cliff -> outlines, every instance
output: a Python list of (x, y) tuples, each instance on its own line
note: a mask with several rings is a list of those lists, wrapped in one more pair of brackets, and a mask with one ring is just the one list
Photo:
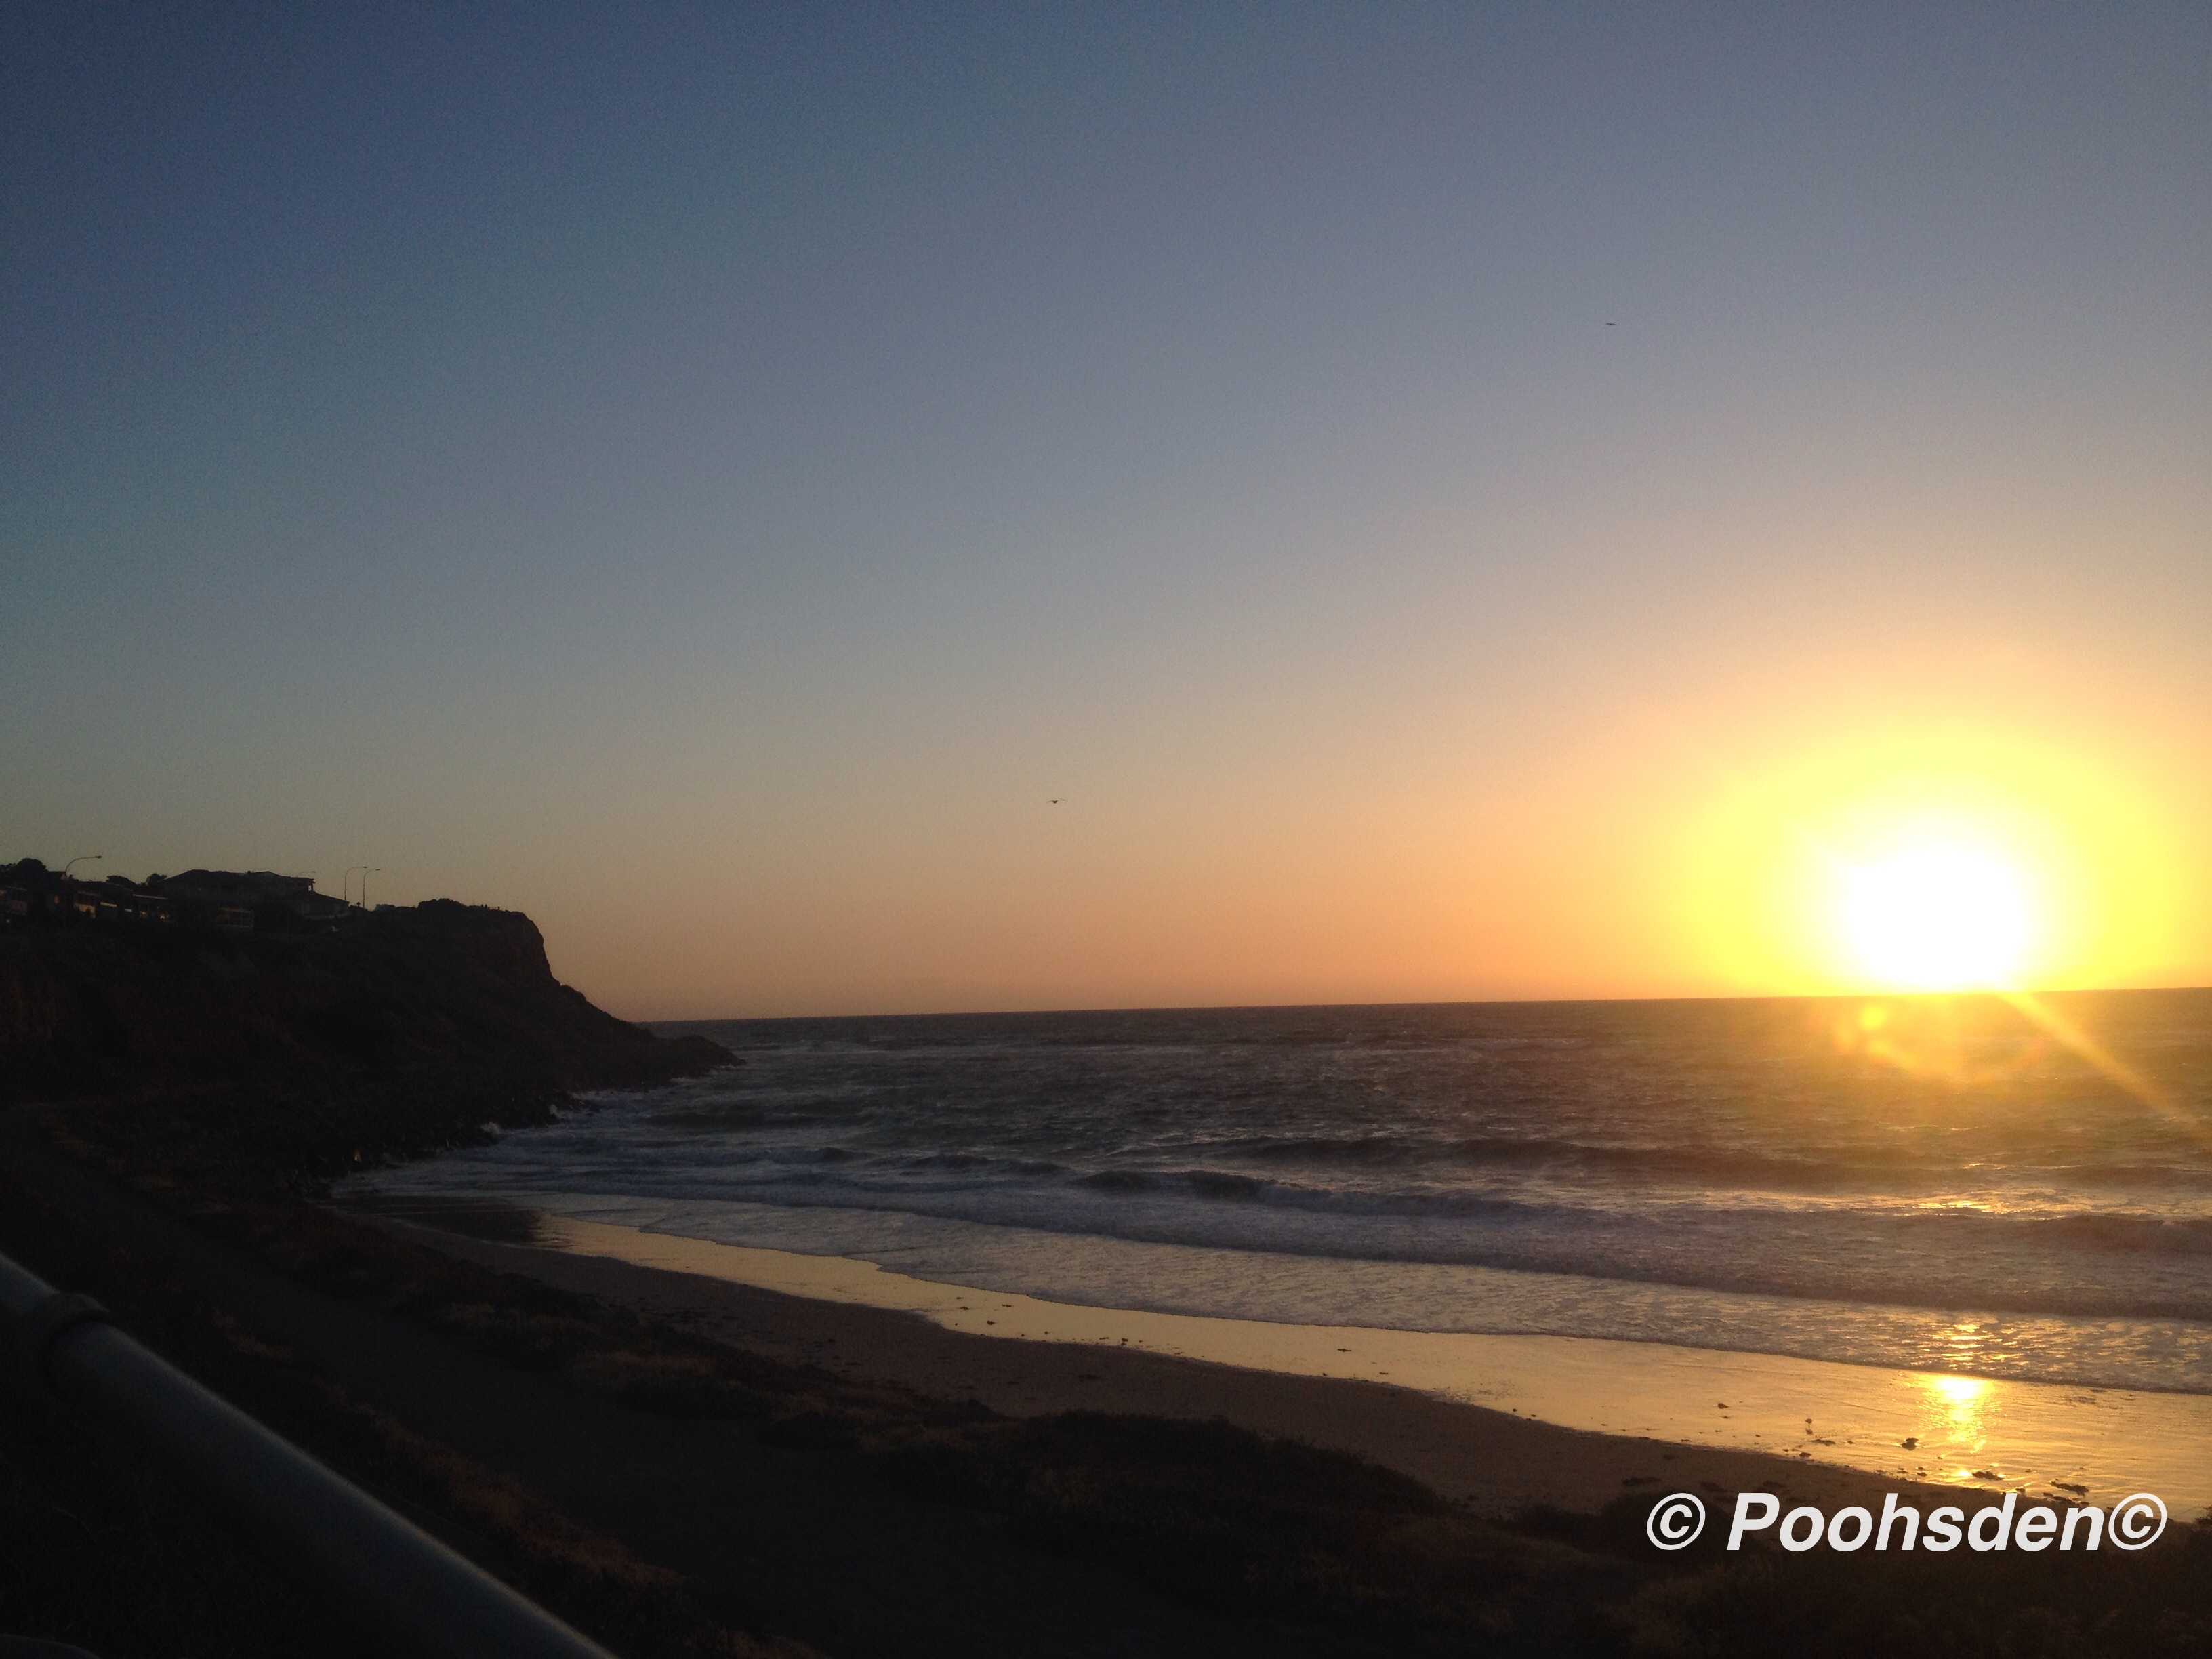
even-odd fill
[(179, 1164), (251, 1163), (262, 1176), (331, 1171), (360, 1158), (406, 1155), (475, 1137), (483, 1124), (539, 1121), (574, 1090), (649, 1084), (733, 1062), (726, 1051), (702, 1038), (664, 1039), (606, 1013), (553, 977), (538, 927), (521, 914), (438, 901), (356, 916), (331, 933), (265, 935), (155, 924), (0, 927), (0, 1104), (54, 1099), (103, 1103), (102, 1115), (142, 1153)]

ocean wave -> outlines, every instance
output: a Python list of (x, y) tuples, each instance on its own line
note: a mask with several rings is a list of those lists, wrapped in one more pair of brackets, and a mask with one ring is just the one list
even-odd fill
[(2091, 1213), (2037, 1218), (2024, 1224), (2107, 1250), (2160, 1255), (2212, 1256), (2212, 1218), (2175, 1218)]
[[(962, 1222), (993, 1228), (1322, 1260), (1567, 1273), (1599, 1280), (1936, 1309), (1978, 1307), (2019, 1314), (2212, 1320), (2212, 1280), (2203, 1270), (2212, 1224), (2136, 1216), (2000, 1216), (1959, 1206), (1898, 1214), (1742, 1209), (1684, 1203), (1663, 1212), (1436, 1194), (1420, 1206), (1379, 1204), (1374, 1195), (1295, 1189), (1195, 1171), (1103, 1171), (1070, 1181), (1002, 1181), (946, 1170), (926, 1177), (821, 1164), (777, 1170), (670, 1168), (604, 1178), (571, 1164), (547, 1188), (626, 1194), (667, 1202), (744, 1204)], [(528, 1190), (507, 1171), (473, 1190), (517, 1199)]]
[(1149, 1192), (1157, 1190), (1161, 1183), (1155, 1176), (1140, 1171), (1115, 1170), (1101, 1171), (1076, 1177), (1071, 1184), (1091, 1191), (1105, 1193)]
[[(1554, 1136), (1438, 1136), (1371, 1133), (1351, 1136), (1252, 1137), (1220, 1142), (1217, 1150), (1234, 1158), (1267, 1164), (1419, 1170), (1446, 1167), (1548, 1168), (1811, 1190), (1847, 1188), (1924, 1188), (1957, 1182), (1957, 1162), (1935, 1162), (1909, 1151), (1839, 1148), (1783, 1154), (1715, 1146), (1600, 1144)], [(2075, 1163), (2055, 1165), (2026, 1164), (2002, 1166), (2008, 1178), (2072, 1187), (2166, 1187), (2212, 1192), (2212, 1170), (2139, 1163)]]
[[(1175, 1193), (1200, 1199), (1369, 1219), (1471, 1220), (1539, 1216), (1556, 1219), (1621, 1213), (1623, 1205), (1577, 1204), (1555, 1194), (1544, 1201), (1462, 1188), (1401, 1190), (1306, 1185), (1202, 1169), (1159, 1170), (1108, 1170), (1075, 1176), (1066, 1183), (1090, 1193), (1135, 1197)], [(1782, 1211), (1796, 1218), (1821, 1212), (1870, 1231), (1936, 1231), (1948, 1242), (1963, 1231), (2033, 1237), (2041, 1234), (2061, 1244), (2121, 1253), (2186, 1256), (2212, 1255), (2212, 1218), (2086, 1212), (2003, 1212), (1971, 1203), (1910, 1204), (1891, 1196), (1876, 1204), (1839, 1206), (1819, 1212)], [(1645, 1209), (1677, 1224), (1739, 1225), (1747, 1217), (1771, 1212), (1743, 1202), (1723, 1202), (1709, 1194), (1704, 1199), (1646, 1204)]]

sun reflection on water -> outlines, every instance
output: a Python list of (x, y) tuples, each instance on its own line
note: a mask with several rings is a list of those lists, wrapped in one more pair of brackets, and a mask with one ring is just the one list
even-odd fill
[(1972, 1090), (2011, 1084), (2035, 1073), (2048, 1060), (2053, 1038), (2031, 1024), (2009, 1028), (1980, 1016), (1980, 1011), (1942, 998), (1928, 998), (1914, 1005), (1873, 1000), (1833, 1015), (1828, 1028), (1834, 1051), (1907, 1075)]
[[(1936, 1456), (1948, 1455), (1972, 1459), (1984, 1449), (1988, 1438), (1989, 1381), (1978, 1377), (1936, 1374), (1921, 1379), (1926, 1395), (1923, 1416), (1926, 1425), (1919, 1437)], [(1974, 1473), (1963, 1466), (1957, 1473), (1964, 1477)]]

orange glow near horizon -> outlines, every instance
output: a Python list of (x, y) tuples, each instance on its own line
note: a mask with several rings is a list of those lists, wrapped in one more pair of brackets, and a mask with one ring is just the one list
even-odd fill
[(2118, 984), (2156, 968), (2179, 945), (2170, 935), (2185, 881), (2182, 864), (2152, 830), (2153, 819), (2122, 782), (2071, 755), (2015, 741), (1954, 736), (1945, 740), (1850, 748), (1741, 784), (1697, 824), (1686, 889), (1692, 922), (1707, 959), (1743, 990), (1782, 993), (2008, 991)]

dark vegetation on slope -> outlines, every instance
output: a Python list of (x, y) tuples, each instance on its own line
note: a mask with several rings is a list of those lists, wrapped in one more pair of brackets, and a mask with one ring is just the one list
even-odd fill
[[(336, 1376), (256, 1334), (250, 1321), (187, 1290), (161, 1252), (114, 1244), (82, 1214), (58, 1211), (31, 1184), (0, 1170), (0, 1249), (37, 1254), (46, 1272), (102, 1300), (125, 1328), (225, 1396), (562, 1616), (631, 1659), (684, 1659), (702, 1653), (737, 1659), (807, 1659), (804, 1644), (750, 1636), (713, 1595), (575, 1522), (514, 1477), (422, 1436)], [(349, 1654), (350, 1615), (271, 1559), (259, 1539), (106, 1431), (9, 1376), (0, 1410), (0, 1632), (72, 1642), (107, 1658)], [(510, 1316), (526, 1321), (537, 1310), (522, 1304)]]

